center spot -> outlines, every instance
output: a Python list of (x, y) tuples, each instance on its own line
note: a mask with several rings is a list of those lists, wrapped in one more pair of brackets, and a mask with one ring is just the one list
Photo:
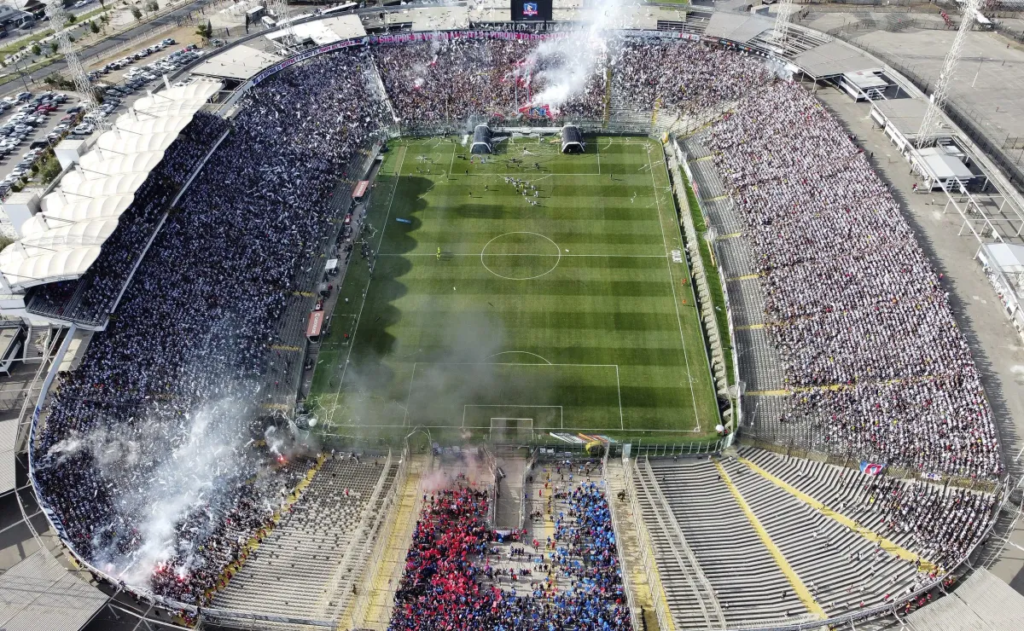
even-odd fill
[(550, 273), (560, 263), (561, 251), (558, 245), (548, 237), (532, 232), (512, 232), (497, 236), (487, 243), (481, 251), (481, 264), (490, 272), (496, 276), (509, 280), (530, 280)]

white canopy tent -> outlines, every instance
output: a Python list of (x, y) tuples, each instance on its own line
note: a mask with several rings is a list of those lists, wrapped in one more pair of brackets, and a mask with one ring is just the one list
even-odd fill
[(99, 152), (89, 152), (79, 163), (79, 168), (66, 174), (63, 181), (67, 183), (72, 176), (85, 179), (97, 179), (103, 177), (125, 173), (148, 172), (152, 171), (164, 157), (165, 151), (153, 151), (126, 155), (108, 154), (103, 154)]
[(37, 285), (77, 278), (84, 274), (100, 254), (101, 248), (97, 246), (79, 247), (56, 251), (40, 250), (33, 248), (26, 249), (19, 241), (0, 251), (0, 269), (7, 279), (12, 288), (27, 288)]
[(22, 225), (22, 238), (0, 252), (0, 269), (13, 289), (23, 289), (36, 285), (80, 277), (98, 257), (102, 245), (116, 229), (119, 217), (131, 207), (136, 193), (162, 161), (166, 151), (203, 106), (221, 90), (221, 81), (204, 79), (140, 98), (127, 113), (120, 116), (113, 129), (100, 135), (91, 151), (80, 157), (78, 168), (66, 174), (55, 189), (40, 201), (40, 211)]
[(66, 223), (82, 222), (107, 217), (118, 217), (129, 208), (134, 199), (134, 195), (112, 195), (105, 198), (74, 201), (58, 208), (41, 212), (35, 217), (45, 217), (47, 224), (52, 227), (56, 227)]

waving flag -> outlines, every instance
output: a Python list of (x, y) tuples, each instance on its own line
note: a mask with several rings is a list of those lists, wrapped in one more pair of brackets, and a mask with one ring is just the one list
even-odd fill
[(882, 464), (872, 463), (863, 460), (860, 464), (860, 471), (866, 475), (875, 476), (880, 475), (886, 466)]

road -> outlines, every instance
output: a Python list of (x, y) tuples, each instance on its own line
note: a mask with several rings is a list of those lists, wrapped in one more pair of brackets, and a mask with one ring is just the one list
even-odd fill
[[(215, 2), (215, 0), (199, 0), (174, 10), (169, 13), (102, 41), (79, 52), (79, 57), (83, 58), (95, 55), (114, 48), (120, 44), (140, 36), (151, 30), (167, 24), (176, 24), (178, 20), (192, 12)], [(65, 70), (67, 66), (65, 62), (59, 61), (23, 76), (27, 82), (40, 81), (53, 72)], [(23, 82), (19, 79), (0, 86), (0, 97), (17, 93), (24, 90)], [(38, 91), (40, 87), (36, 86), (33, 91)]]

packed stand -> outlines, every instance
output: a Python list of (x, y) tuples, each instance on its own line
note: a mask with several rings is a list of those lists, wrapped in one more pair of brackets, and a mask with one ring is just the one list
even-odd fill
[(651, 112), (658, 105), (666, 111), (691, 114), (735, 101), (770, 80), (771, 74), (763, 59), (711, 46), (675, 41), (639, 40), (631, 39), (624, 41), (614, 54), (612, 64), (612, 79), (613, 93), (620, 99), (619, 105), (632, 111)]
[[(587, 482), (564, 494), (571, 510), (559, 516), (554, 538), (544, 543), (533, 541), (534, 552), (512, 546), (506, 550), (510, 558), (528, 557), (533, 567), (516, 573), (493, 568), (502, 556), (501, 540), (518, 541), (521, 533), (499, 534), (488, 528), (488, 494), (461, 484), (426, 498), (423, 514), (415, 529), (403, 577), (397, 590), (389, 631), (472, 630), (482, 629), (536, 631), (574, 630), (587, 631), (630, 630), (630, 615), (623, 592), (613, 529), (606, 499), (596, 485)], [(529, 595), (499, 587), (498, 580), (504, 577), (526, 584)], [(560, 590), (557, 578), (568, 579), (572, 588)]]
[(877, 178), (861, 149), (813, 97), (794, 83), (778, 81), (755, 90), (731, 114), (714, 125), (706, 137), (718, 169), (746, 226), (743, 235), (750, 245), (764, 295), (767, 331), (782, 360), (788, 387), (803, 390), (792, 395), (782, 422), (809, 422), (815, 436), (833, 450), (859, 454), (895, 466), (909, 467), (925, 472), (969, 476), (994, 476), (1001, 471), (994, 423), (968, 346), (954, 319), (946, 293), (886, 186)]
[[(541, 92), (545, 88), (544, 71), (561, 61), (558, 56), (551, 56), (528, 66), (528, 59), (540, 43), (535, 40), (456, 39), (449, 41), (421, 42), (376, 46), (374, 55), (384, 86), (404, 129), (461, 124), (472, 116), (481, 121), (515, 118), (522, 108), (530, 104), (529, 95)], [(603, 112), (604, 79), (599, 72), (588, 79), (584, 91), (559, 106), (556, 116), (600, 117)]]
[(167, 206), (215, 141), (227, 129), (228, 124), (224, 119), (205, 112), (198, 112), (192, 121), (166, 151), (164, 157), (137, 191), (130, 207), (120, 216), (117, 228), (104, 244), (99, 257), (82, 277), (75, 280), (43, 285), (35, 293), (29, 306), (30, 311), (51, 315), (68, 320), (98, 324), (110, 311), (146, 244), (152, 237), (162, 215), (168, 210)]
[[(290, 294), (301, 289), (295, 279), (319, 252), (320, 245), (337, 220), (330, 198), (345, 165), (380, 130), (386, 109), (366, 83), (367, 56), (350, 50), (292, 66), (246, 94), (231, 133), (209, 159), (159, 233), (106, 330), (94, 336), (77, 371), (61, 373), (50, 408), (36, 436), (36, 474), (42, 495), (54, 510), (76, 552), (113, 575), (148, 571), (144, 560), (160, 561), (139, 583), (159, 595), (197, 603), (236, 551), (235, 545), (259, 528), (284, 494), (281, 482), (253, 483), (274, 459), (254, 445), (257, 435), (250, 425), (272, 362), (288, 361), (272, 356), (269, 348), (278, 338), (278, 322)], [(181, 169), (166, 176), (179, 183), (194, 164), (184, 156), (166, 162)]]

